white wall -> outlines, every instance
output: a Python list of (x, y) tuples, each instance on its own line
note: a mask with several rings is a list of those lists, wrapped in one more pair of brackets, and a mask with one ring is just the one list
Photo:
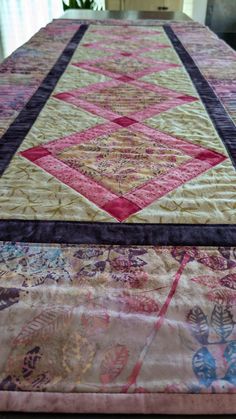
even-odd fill
[(184, 0), (184, 5), (183, 9), (184, 13), (185, 13), (192, 18), (192, 19), (204, 24), (205, 22), (206, 13), (207, 5), (207, 0)]
[(96, 0), (96, 2), (98, 6), (99, 9), (102, 9), (100, 8), (105, 9), (105, 0)]
[[(51, 20), (62, 16), (63, 12), (62, 0), (0, 0), (0, 61), (12, 53), (13, 51), (26, 42), (41, 28), (47, 25)], [(99, 9), (104, 8), (105, 3), (104, 0), (95, 0)]]
[(193, 5), (193, 13), (192, 18), (197, 21), (204, 24), (205, 22), (206, 13), (207, 5), (207, 0), (194, 0)]
[(183, 5), (183, 12), (189, 16), (190, 17), (192, 17), (193, 9), (193, 0), (184, 0)]
[(43, 27), (53, 19), (61, 16), (63, 12), (62, 2), (57, 0), (0, 0), (0, 35), (3, 52), (3, 58), (7, 56), (17, 48), (28, 40), (42, 27)]

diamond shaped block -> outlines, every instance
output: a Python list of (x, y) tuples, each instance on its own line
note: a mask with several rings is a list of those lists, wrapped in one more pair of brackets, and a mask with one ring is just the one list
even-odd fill
[(154, 130), (138, 123), (130, 126), (128, 130), (112, 123), (108, 123), (98, 127), (94, 127), (82, 132), (23, 151), (21, 155), (41, 168), (88, 199), (120, 221), (124, 221), (128, 217), (173, 190), (224, 160), (225, 156), (191, 143)]
[(129, 82), (133, 80), (134, 80), (134, 79), (128, 76), (122, 76), (117, 79), (120, 81), (125, 82)]
[(86, 43), (81, 46), (88, 48), (92, 48), (97, 50), (106, 51), (117, 53), (119, 51), (121, 55), (129, 57), (135, 53), (135, 55), (150, 51), (154, 51), (165, 48), (170, 48), (170, 45), (166, 44), (162, 44), (158, 42), (154, 42), (150, 40), (142, 40), (141, 43), (139, 38), (134, 37), (130, 38), (130, 37), (126, 39), (126, 42), (118, 37), (111, 38), (109, 43), (103, 44), (100, 42)]
[[(124, 83), (116, 81), (115, 81), (98, 84), (68, 92), (56, 94), (54, 97), (77, 106), (97, 115), (112, 121), (122, 116), (131, 118), (136, 120), (136, 113), (138, 116), (137, 120), (141, 120), (147, 118), (147, 115), (152, 115), (151, 110), (154, 109), (154, 114), (158, 113), (158, 109), (162, 110), (164, 104), (171, 101), (170, 107), (176, 106), (184, 102), (183, 100), (177, 101), (176, 100), (180, 94), (166, 89), (153, 86), (143, 82), (142, 83), (136, 82)], [(151, 88), (145, 90), (146, 85)], [(196, 100), (196, 98), (191, 98), (191, 101)], [(175, 99), (173, 103), (172, 97)]]
[(109, 202), (103, 206), (103, 209), (114, 216), (117, 220), (122, 221), (130, 216), (140, 210), (139, 206), (125, 198), (121, 197), (118, 198), (113, 200)]
[[(85, 61), (75, 62), (71, 65), (93, 72), (101, 74), (113, 78), (118, 79), (122, 76), (127, 76), (136, 79), (140, 78), (148, 74), (165, 70), (172, 68), (180, 67), (179, 64), (171, 63), (160, 61), (155, 60), (149, 57), (145, 57), (138, 54), (137, 55), (137, 51), (132, 52), (128, 51), (121, 51), (112, 55), (99, 57), (94, 60), (89, 60)], [(108, 51), (113, 49), (109, 47)], [(147, 47), (146, 50), (150, 50)]]
[(55, 98), (70, 103), (91, 113), (102, 117), (112, 121), (121, 117), (127, 117), (139, 122), (172, 108), (180, 105), (198, 100), (198, 98), (190, 96), (165, 88), (139, 80), (128, 80), (125, 75), (121, 77), (125, 77), (125, 81), (114, 80), (98, 83), (85, 87), (66, 92), (61, 93), (54, 95)]
[(125, 127), (127, 127), (135, 123), (137, 123), (137, 121), (131, 118), (127, 117), (119, 117), (121, 118), (117, 118), (112, 121), (116, 123), (119, 125)]

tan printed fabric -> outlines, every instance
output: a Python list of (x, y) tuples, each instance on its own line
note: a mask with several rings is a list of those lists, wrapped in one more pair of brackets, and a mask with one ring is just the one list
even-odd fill
[(28, 391), (69, 392), (159, 393), (216, 393), (235, 392), (234, 362), (236, 346), (235, 314), (236, 294), (235, 287), (236, 269), (235, 248), (216, 248), (137, 246), (109, 246), (89, 245), (71, 246), (1, 243), (0, 281), (1, 339), (0, 390)]

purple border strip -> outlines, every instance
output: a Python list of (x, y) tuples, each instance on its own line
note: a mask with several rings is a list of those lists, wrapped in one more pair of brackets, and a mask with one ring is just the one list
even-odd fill
[(236, 225), (223, 224), (219, 225), (191, 224), (171, 224), (109, 223), (49, 221), (25, 220), (0, 220), (0, 241), (43, 243), (91, 244), (136, 245), (194, 246), (235, 246), (236, 240)]
[(206, 108), (207, 112), (228, 152), (234, 167), (236, 168), (236, 127), (223, 105), (208, 82), (204, 77), (192, 58), (179, 39), (173, 30), (169, 25), (162, 25), (174, 48), (182, 62), (192, 81), (202, 101)]
[(81, 40), (88, 27), (87, 25), (81, 25), (78, 30), (71, 39), (56, 62), (42, 82), (40, 86), (4, 134), (1, 139), (0, 148), (0, 176), (2, 175), (9, 164), (13, 156), (19, 147), (34, 123), (49, 97), (53, 91), (59, 79), (64, 72), (74, 52)]

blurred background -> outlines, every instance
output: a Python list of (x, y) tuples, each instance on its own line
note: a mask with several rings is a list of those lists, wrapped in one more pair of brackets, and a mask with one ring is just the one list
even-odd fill
[[(182, 11), (193, 19), (210, 27), (211, 29), (232, 46), (236, 48), (235, 34), (236, 32), (236, 0), (94, 0), (94, 7), (100, 10), (146, 10), (153, 11), (157, 10), (176, 11)], [(0, 61), (12, 53), (17, 48), (24, 43), (30, 38), (42, 27), (49, 23), (52, 19), (57, 18), (63, 15), (63, 5), (62, 0), (0, 0)], [(63, 0), (68, 4), (70, 0)]]

